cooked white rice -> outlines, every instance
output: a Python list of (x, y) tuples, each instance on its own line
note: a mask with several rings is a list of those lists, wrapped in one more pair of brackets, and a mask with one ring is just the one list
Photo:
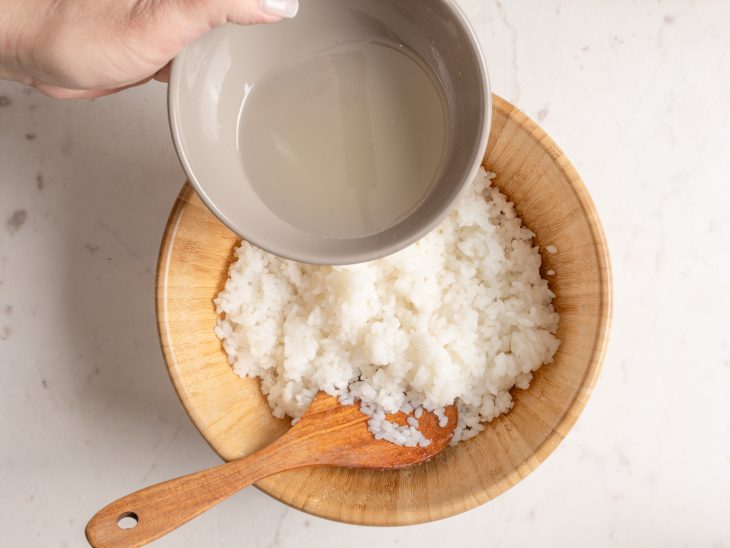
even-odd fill
[[(216, 331), (237, 374), (258, 378), (275, 417), (300, 418), (320, 389), (347, 403), (360, 399), (374, 435), (403, 445), (428, 444), (417, 428), (423, 409), (435, 412), (445, 426), (444, 407), (456, 402), (460, 413), (453, 443), (475, 436), (488, 421), (512, 408), (511, 388), (527, 389), (534, 370), (551, 361), (559, 343), (555, 336), (559, 318), (551, 303), (554, 296), (540, 275), (541, 257), (531, 241), (535, 234), (523, 226), (511, 203), (490, 184), (495, 175), (482, 170), (463, 200), (437, 230), (401, 252), (381, 260), (349, 267), (310, 266), (284, 260), (245, 243), (239, 247), (226, 286), (215, 301), (220, 317)], [(385, 414), (399, 411), (414, 412), (414, 419), (401, 427), (385, 420)]]

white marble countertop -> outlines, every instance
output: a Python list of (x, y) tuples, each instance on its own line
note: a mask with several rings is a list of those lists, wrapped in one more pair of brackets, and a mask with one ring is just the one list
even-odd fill
[[(609, 352), (595, 393), (573, 432), (543, 465), (513, 489), (478, 509), (444, 521), (415, 527), (374, 529), (332, 523), (292, 510), (254, 489), (248, 489), (158, 543), (178, 547), (460, 546), (468, 547), (545, 546), (730, 546), (730, 252), (730, 31), (730, 2), (722, 0), (509, 1), (461, 0), (486, 48), (494, 89), (541, 123), (574, 162), (594, 197), (608, 235), (615, 275), (615, 315)], [(83, 528), (88, 518), (106, 502), (135, 488), (215, 464), (217, 459), (185, 415), (165, 372), (155, 327), (153, 276), (162, 229), (183, 177), (167, 129), (164, 86), (156, 84), (93, 102), (59, 102), (9, 83), (0, 83), (0, 482), (0, 544), (7, 546), (83, 547)]]

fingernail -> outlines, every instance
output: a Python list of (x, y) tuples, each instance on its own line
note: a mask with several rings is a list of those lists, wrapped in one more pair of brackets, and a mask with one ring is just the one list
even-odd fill
[(262, 0), (264, 10), (270, 14), (287, 18), (292, 18), (297, 15), (299, 8), (299, 0)]

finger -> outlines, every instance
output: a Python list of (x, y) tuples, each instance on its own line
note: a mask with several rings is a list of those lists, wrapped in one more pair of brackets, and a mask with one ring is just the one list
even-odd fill
[(299, 10), (299, 0), (259, 0), (260, 4), (264, 11), (272, 15), (287, 18), (292, 18), (296, 16)]
[(65, 88), (53, 85), (43, 84), (37, 84), (33, 86), (47, 96), (58, 99), (86, 99), (99, 97), (105, 94), (105, 90), (81, 90)]
[(283, 18), (292, 18), (298, 13), (299, 7), (299, 0), (227, 0), (227, 20), (232, 23), (241, 24), (268, 23), (280, 21)]
[(129, 85), (116, 88), (83, 90), (67, 88), (37, 82), (32, 85), (44, 94), (57, 99), (91, 99), (111, 95), (130, 88), (144, 85), (153, 78), (149, 77)]
[[(212, 28), (228, 22), (238, 24), (274, 23), (297, 15), (299, 8), (299, 0), (219, 0), (194, 3), (189, 0), (178, 0), (179, 3), (168, 4), (168, 11), (165, 18), (168, 22), (183, 15), (183, 27), (186, 18), (190, 18), (194, 21), (207, 21), (206, 25), (200, 26), (182, 41), (182, 45), (200, 36)], [(152, 77), (156, 80), (165, 83), (169, 82), (171, 66), (169, 61), (165, 66), (158, 70)]]
[[(240, 24), (271, 23), (296, 16), (299, 9), (299, 0), (223, 0), (223, 6), (217, 5), (225, 10), (225, 14), (221, 13), (222, 18), (219, 23), (228, 22)], [(156, 80), (165, 83), (169, 83), (171, 68), (171, 61), (164, 66), (151, 77)], [(216, 4), (203, 4), (209, 8)]]
[(169, 82), (170, 76), (171, 66), (171, 62), (168, 62), (163, 68), (158, 71), (153, 75), (153, 79), (160, 82), (167, 83)]

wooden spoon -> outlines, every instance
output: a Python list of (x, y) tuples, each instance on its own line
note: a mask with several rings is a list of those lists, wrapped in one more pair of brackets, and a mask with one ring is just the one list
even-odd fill
[[(136, 547), (150, 542), (180, 526), (241, 489), (263, 478), (289, 469), (310, 466), (336, 466), (352, 468), (385, 469), (405, 467), (424, 462), (442, 451), (452, 438), (457, 421), (457, 411), (454, 405), (445, 409), (448, 423), (444, 428), (439, 428), (437, 416), (424, 412), (419, 420), (419, 431), (432, 442), (425, 447), (404, 447), (382, 440), (376, 440), (367, 427), (368, 416), (362, 413), (358, 405), (346, 406), (340, 405), (336, 398), (320, 393), (300, 421), (278, 440), (260, 451), (245, 458), (145, 488), (111, 503), (92, 517), (86, 528), (86, 538), (96, 548)], [(405, 424), (405, 415), (399, 414), (387, 417), (394, 422)], [(126, 518), (131, 518), (132, 527), (125, 529), (119, 524)]]

